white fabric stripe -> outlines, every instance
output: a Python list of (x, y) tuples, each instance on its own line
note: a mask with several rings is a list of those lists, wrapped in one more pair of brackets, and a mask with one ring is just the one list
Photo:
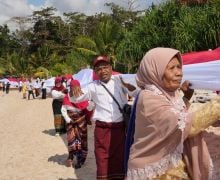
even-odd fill
[[(184, 72), (183, 80), (189, 80), (192, 84), (192, 88), (199, 89), (214, 90), (212, 91), (220, 90), (220, 59), (217, 59), (212, 61), (201, 63), (183, 65), (183, 74)], [(74, 78), (80, 80), (81, 86), (83, 87), (89, 84), (92, 80), (93, 75), (92, 74), (93, 71), (90, 69), (85, 69), (75, 76), (74, 74)], [(135, 75), (136, 74), (121, 74), (121, 75), (125, 82), (131, 83), (132, 84), (136, 86)], [(54, 78), (52, 78), (46, 81), (48, 87), (54, 80)]]
[(214, 90), (220, 90), (220, 60), (215, 60), (217, 61), (212, 61), (203, 63), (193, 64), (183, 65), (183, 82), (184, 80), (188, 80), (191, 82), (192, 86), (192, 88), (197, 89), (201, 89)]

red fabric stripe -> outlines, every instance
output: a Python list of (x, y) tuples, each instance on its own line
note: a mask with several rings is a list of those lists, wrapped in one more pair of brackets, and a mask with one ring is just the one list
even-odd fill
[(188, 64), (192, 64), (208, 62), (218, 60), (220, 60), (220, 47), (214, 50), (207, 51), (193, 52), (182, 54), (183, 63), (184, 65)]
[(63, 105), (65, 105), (77, 108), (81, 110), (86, 109), (88, 105), (88, 101), (84, 101), (77, 103), (72, 103), (69, 98), (69, 97), (67, 93), (63, 100)]

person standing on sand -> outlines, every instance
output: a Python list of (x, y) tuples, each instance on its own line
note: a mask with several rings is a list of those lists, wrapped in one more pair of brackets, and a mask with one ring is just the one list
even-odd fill
[(18, 89), (20, 93), (22, 90), (23, 83), (20, 79), (18, 83)]
[(33, 82), (32, 82), (31, 78), (30, 78), (27, 83), (28, 95), (28, 100), (30, 100), (30, 95), (32, 95), (33, 99), (35, 99), (34, 90)]
[(55, 78), (55, 85), (52, 89), (51, 94), (53, 99), (52, 103), (52, 107), (54, 116), (54, 123), (56, 136), (59, 135), (60, 135), (66, 132), (65, 125), (65, 121), (61, 113), (61, 109), (63, 101), (63, 99), (67, 93), (67, 89), (62, 85), (62, 79), (60, 77), (56, 77), (58, 78)]
[(43, 78), (41, 85), (42, 99), (46, 99), (47, 93), (46, 84), (44, 79)]
[[(81, 92), (80, 88), (80, 84), (79, 81), (75, 80), (71, 80), (70, 85), (70, 90), (68, 94), (64, 97), (63, 104), (61, 110), (63, 116), (66, 122), (67, 135), (68, 149), (69, 155), (67, 161), (67, 166), (69, 167), (73, 166), (77, 169), (77, 168), (81, 168), (81, 167), (85, 162), (87, 155), (88, 151), (87, 132), (87, 125), (91, 125), (91, 121), (90, 119), (93, 113), (94, 107), (95, 109), (95, 105), (92, 101), (88, 101), (88, 100), (85, 94), (81, 94), (81, 93), (76, 96), (74, 96), (74, 92), (78, 89), (80, 93)], [(75, 155), (76, 159), (76, 164), (74, 165), (73, 163), (73, 159)]]
[[(180, 52), (176, 49), (159, 47), (150, 50), (146, 53), (141, 62), (138, 70), (136, 74), (136, 80), (137, 84), (141, 89), (136, 105), (135, 111), (136, 115), (130, 118), (128, 132), (133, 134), (133, 136), (128, 134), (126, 141), (126, 154), (129, 154), (127, 165), (127, 180), (151, 179), (158, 180), (178, 179), (179, 180), (213, 180), (213, 164), (205, 141), (203, 135), (203, 131), (219, 119), (220, 119), (220, 97), (209, 102), (195, 112), (189, 112), (188, 109), (190, 105), (189, 101), (193, 94), (194, 90), (190, 88), (190, 84), (187, 80), (181, 85), (183, 75), (182, 68), (182, 60)], [(179, 93), (181, 88), (183, 96)]]
[(11, 85), (8, 81), (6, 84), (6, 94), (8, 94), (10, 89), (10, 85)]
[(120, 106), (122, 107), (128, 102), (127, 95), (134, 96), (137, 94), (136, 87), (130, 84), (123, 82), (120, 76), (112, 76), (112, 67), (109, 58), (106, 56), (97, 56), (93, 62), (94, 71), (100, 80), (94, 81), (86, 87), (82, 89), (83, 93), (87, 94), (89, 99), (93, 101), (96, 105), (96, 107), (92, 118), (95, 122), (94, 142), (95, 144), (95, 153), (97, 169), (97, 179), (116, 179), (120, 180), (124, 179), (125, 174), (124, 169), (124, 154), (125, 132), (125, 123), (123, 120), (122, 113), (121, 113), (117, 104), (110, 95), (105, 88), (106, 87), (113, 95), (117, 100)]
[(2, 84), (2, 88), (3, 94), (5, 91), (5, 85), (6, 87), (5, 82), (3, 82)]
[(27, 85), (27, 81), (25, 80), (22, 85), (22, 91), (23, 99), (26, 99)]

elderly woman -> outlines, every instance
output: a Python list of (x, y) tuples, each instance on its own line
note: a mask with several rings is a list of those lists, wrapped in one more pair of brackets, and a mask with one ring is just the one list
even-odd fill
[[(187, 112), (187, 106), (189, 106), (189, 100), (192, 95), (192, 90), (189, 89), (189, 83), (185, 83), (183, 90), (184, 94), (183, 99), (179, 91), (182, 79), (182, 62), (180, 52), (177, 50), (169, 48), (156, 48), (147, 52), (140, 64), (136, 77), (137, 84), (142, 89), (139, 95), (136, 106), (136, 115), (133, 126), (131, 127), (132, 121), (130, 121), (129, 128), (129, 133), (134, 132), (133, 142), (127, 151), (130, 152), (127, 166), (127, 179), (137, 180), (141, 179), (145, 180), (150, 179), (162, 180), (173, 179), (182, 179), (205, 180), (212, 179), (212, 162), (205, 142), (202, 135), (202, 131), (220, 118), (220, 100), (218, 99), (212, 101), (207, 104), (201, 109), (193, 113)], [(132, 137), (128, 134), (127, 138)]]
[(61, 113), (61, 109), (63, 101), (63, 99), (65, 96), (67, 92), (67, 90), (62, 84), (62, 78), (60, 77), (56, 77), (55, 80), (55, 85), (52, 89), (51, 94), (53, 99), (52, 103), (52, 107), (54, 116), (54, 123), (56, 135), (58, 135), (62, 134), (66, 132), (65, 125), (65, 121)]
[(77, 170), (77, 168), (81, 168), (81, 165), (85, 162), (87, 155), (88, 151), (87, 134), (87, 124), (91, 125), (91, 123), (90, 119), (93, 113), (94, 107), (95, 109), (95, 105), (92, 101), (88, 101), (86, 94), (83, 94), (81, 90), (79, 81), (75, 80), (71, 80), (70, 85), (70, 92), (65, 96), (62, 107), (61, 111), (67, 125), (67, 135), (68, 149), (69, 155), (67, 161), (67, 166), (69, 167), (73, 166), (73, 160), (75, 155), (76, 159), (76, 163), (74, 166)]

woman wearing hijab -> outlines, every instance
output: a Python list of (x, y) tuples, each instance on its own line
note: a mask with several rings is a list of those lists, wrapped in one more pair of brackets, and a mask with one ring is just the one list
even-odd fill
[(87, 134), (87, 124), (91, 125), (91, 123), (90, 119), (92, 115), (95, 106), (93, 102), (88, 100), (87, 96), (84, 94), (82, 94), (79, 81), (75, 80), (71, 80), (70, 85), (70, 92), (65, 96), (62, 107), (61, 111), (67, 125), (67, 135), (68, 149), (69, 155), (67, 161), (67, 166), (69, 167), (73, 166), (73, 160), (75, 155), (76, 159), (76, 163), (74, 167), (77, 169), (77, 168), (81, 168), (81, 165), (85, 162), (87, 155), (88, 151)]
[(206, 144), (203, 138), (202, 131), (220, 118), (220, 100), (216, 99), (208, 103), (198, 111), (191, 113), (188, 112), (189, 102), (193, 92), (189, 87), (189, 82), (185, 82), (183, 88), (184, 97), (182, 98), (179, 91), (182, 79), (182, 59), (179, 51), (171, 48), (154, 48), (146, 53), (141, 62), (136, 77), (137, 85), (142, 89), (136, 104), (136, 113), (134, 117), (130, 122), (126, 143), (128, 156), (127, 173), (127, 179), (140, 180), (154, 179), (158, 180), (177, 179), (209, 180), (213, 178), (212, 163)]
[(67, 94), (67, 90), (62, 84), (62, 79), (60, 77), (56, 77), (58, 78), (55, 78), (55, 85), (52, 89), (51, 94), (53, 99), (52, 104), (53, 111), (54, 117), (54, 123), (56, 135), (59, 135), (65, 133), (65, 121), (61, 113), (61, 109), (63, 101), (63, 97), (64, 99), (66, 92)]

